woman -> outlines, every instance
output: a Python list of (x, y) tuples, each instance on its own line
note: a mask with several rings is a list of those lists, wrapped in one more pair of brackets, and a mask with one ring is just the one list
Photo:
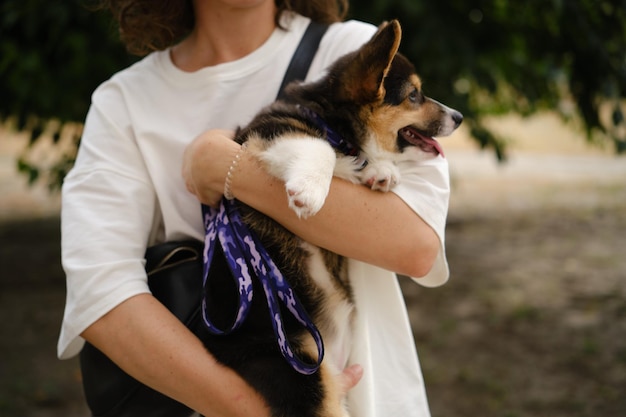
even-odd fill
[[(223, 193), (225, 176), (240, 146), (231, 140), (231, 130), (246, 123), (263, 106), (274, 100), (287, 65), (309, 21), (304, 15), (325, 22), (339, 21), (342, 16), (336, 1), (210, 0), (176, 1), (130, 0), (106, 2), (120, 21), (122, 37), (131, 51), (139, 52), (156, 51), (103, 84), (94, 93), (76, 163), (63, 186), (62, 235), (63, 263), (67, 276), (68, 296), (58, 350), (61, 359), (77, 355), (86, 339), (135, 378), (206, 416), (265, 416), (268, 412), (262, 400), (237, 374), (217, 363), (205, 350), (199, 340), (169, 313), (149, 292), (142, 260), (146, 247), (159, 242), (189, 238), (203, 239), (199, 201), (215, 206)], [(263, 171), (259, 164), (245, 153), (229, 188), (235, 197), (267, 214), (307, 241), (354, 259), (350, 266), (358, 312), (351, 362), (362, 366), (349, 366), (342, 375), (346, 391), (362, 379), (348, 396), (353, 416), (429, 416), (429, 412), (406, 312), (393, 271), (415, 277), (429, 287), (446, 281), (448, 273), (443, 246), (443, 233), (449, 192), (446, 160), (439, 156), (414, 169), (392, 193), (380, 193), (335, 179), (323, 210), (307, 220), (299, 220), (287, 205), (283, 184)], [(342, 55), (357, 48), (372, 36), (376, 27), (358, 22), (335, 23), (327, 30), (306, 80), (320, 76), (326, 66)]]

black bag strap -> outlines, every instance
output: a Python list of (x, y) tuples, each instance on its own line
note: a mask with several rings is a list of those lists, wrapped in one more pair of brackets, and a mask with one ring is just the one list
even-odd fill
[(329, 25), (311, 21), (304, 34), (293, 56), (287, 69), (280, 87), (277, 99), (285, 99), (285, 87), (291, 82), (297, 80), (304, 80), (321, 41)]

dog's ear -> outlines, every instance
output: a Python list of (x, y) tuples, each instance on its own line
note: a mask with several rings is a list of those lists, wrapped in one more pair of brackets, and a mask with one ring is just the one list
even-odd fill
[(401, 28), (397, 19), (390, 22), (385, 22), (379, 26), (377, 33), (365, 44), (358, 51), (346, 70), (343, 86), (344, 92), (350, 100), (370, 102), (383, 100), (385, 93), (383, 83), (399, 47), (401, 38)]

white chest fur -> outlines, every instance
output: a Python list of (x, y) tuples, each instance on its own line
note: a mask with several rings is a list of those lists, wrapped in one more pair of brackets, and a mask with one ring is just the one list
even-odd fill
[(323, 301), (324, 305), (321, 306), (321, 317), (317, 324), (323, 338), (325, 347), (325, 363), (333, 367), (338, 372), (346, 366), (351, 348), (352, 330), (353, 317), (355, 313), (354, 306), (345, 295), (345, 291), (339, 287), (326, 268), (320, 249), (307, 243), (302, 244), (311, 254), (309, 261), (309, 271), (315, 282), (324, 293)]

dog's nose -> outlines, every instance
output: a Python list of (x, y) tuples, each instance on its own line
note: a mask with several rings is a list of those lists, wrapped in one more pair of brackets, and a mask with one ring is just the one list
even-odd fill
[(455, 124), (455, 128), (456, 128), (461, 124), (463, 120), (463, 116), (461, 113), (457, 111), (453, 111), (452, 115), (451, 116)]

